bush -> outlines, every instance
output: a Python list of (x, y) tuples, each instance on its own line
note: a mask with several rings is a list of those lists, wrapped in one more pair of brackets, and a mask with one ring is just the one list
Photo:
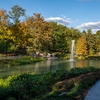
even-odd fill
[(57, 82), (57, 83), (53, 85), (52, 90), (53, 91), (66, 91), (73, 87), (74, 87), (74, 81), (72, 80), (64, 80), (66, 81)]
[[(87, 88), (91, 85), (92, 86), (99, 78), (100, 80), (100, 72), (99, 68), (98, 70), (91, 67), (87, 68), (75, 68), (73, 69), (69, 72), (64, 70), (55, 72), (54, 73), (48, 72), (50, 73), (40, 74), (25, 74), (10, 76), (5, 79), (0, 79), (0, 100), (11, 100), (15, 99), (20, 100), (33, 100), (31, 99), (38, 100), (45, 100), (49, 99), (54, 100), (60, 100), (62, 98), (67, 98), (69, 100), (74, 100), (75, 97), (81, 94), (83, 90)], [(65, 94), (61, 94), (64, 92), (65, 92)], [(89, 72), (91, 73), (88, 73)]]

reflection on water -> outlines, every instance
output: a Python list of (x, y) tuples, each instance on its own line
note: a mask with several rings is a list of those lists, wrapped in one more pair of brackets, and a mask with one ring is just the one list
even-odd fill
[(75, 61), (61, 60), (46, 60), (48, 61), (44, 61), (34, 64), (26, 65), (13, 67), (9, 68), (11, 67), (3, 68), (1, 68), (0, 71), (0, 77), (4, 77), (6, 76), (18, 74), (25, 73), (33, 72), (37, 74), (41, 73), (45, 73), (50, 71), (53, 72), (57, 70), (62, 70), (62, 69), (66, 70), (70, 70), (71, 68), (78, 67), (85, 67), (89, 66), (98, 67), (100, 68), (100, 61), (98, 60), (83, 60)]
[(34, 72), (37, 73), (42, 73), (51, 72), (49, 71), (53, 72), (57, 70), (66, 69), (64, 70), (69, 70), (70, 68), (70, 67), (69, 63), (66, 63), (66, 60), (48, 60), (46, 61), (40, 62), (36, 64), (35, 64), (34, 68), (35, 66)]
[(74, 66), (77, 67), (81, 67), (82, 68), (83, 67), (87, 67), (92, 66), (98, 68), (100, 68), (100, 61), (98, 60), (79, 60), (78, 62), (77, 60)]

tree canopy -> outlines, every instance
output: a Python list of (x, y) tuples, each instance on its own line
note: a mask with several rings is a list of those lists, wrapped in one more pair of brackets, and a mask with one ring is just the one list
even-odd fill
[(20, 48), (24, 48), (22, 49), (25, 50), (29, 48), (32, 48), (32, 52), (37, 52), (35, 51), (42, 52), (57, 52), (66, 53), (70, 53), (71, 49), (71, 41), (74, 40), (76, 41), (76, 54), (79, 55), (88, 55), (86, 54), (92, 55), (97, 53), (100, 52), (100, 30), (98, 30), (96, 34), (93, 34), (91, 29), (89, 29), (86, 31), (80, 32), (80, 30), (73, 28), (69, 28), (66, 26), (59, 24), (55, 22), (49, 22), (45, 21), (44, 17), (39, 13), (33, 13), (33, 15), (27, 17), (24, 9), (18, 5), (16, 5), (11, 8), (11, 11), (7, 11), (3, 9), (0, 10), (0, 47), (0, 52), (7, 53), (18, 51)]

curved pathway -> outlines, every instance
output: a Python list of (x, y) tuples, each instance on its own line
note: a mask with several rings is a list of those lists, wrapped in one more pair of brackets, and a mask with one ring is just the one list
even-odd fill
[(89, 91), (85, 98), (85, 100), (100, 100), (100, 80), (98, 80)]

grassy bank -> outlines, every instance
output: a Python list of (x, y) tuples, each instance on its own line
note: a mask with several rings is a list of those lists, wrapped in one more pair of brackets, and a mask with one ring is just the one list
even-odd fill
[(85, 68), (74, 68), (69, 71), (61, 70), (63, 71), (57, 71), (53, 73), (49, 72), (49, 73), (42, 74), (38, 74), (36, 75), (31, 73), (29, 74), (24, 74), (12, 76), (10, 76), (5, 79), (0, 79), (0, 100), (78, 100), (77, 97), (80, 97), (81, 99), (81, 94), (87, 89), (91, 86), (99, 79), (100, 79), (100, 69), (96, 69), (92, 67), (89, 67)]
[(13, 58), (14, 57), (7, 59), (8, 58), (2, 59), (0, 59), (0, 68), (5, 67), (12, 67), (22, 65), (30, 64), (38, 62), (45, 60), (46, 59), (40, 58), (36, 58), (29, 56), (21, 56), (23, 57)]
[(89, 55), (85, 55), (87, 56), (76, 56), (75, 59), (82, 60), (86, 59), (95, 60), (100, 60), (100, 56), (96, 55), (91, 55), (93, 56)]

